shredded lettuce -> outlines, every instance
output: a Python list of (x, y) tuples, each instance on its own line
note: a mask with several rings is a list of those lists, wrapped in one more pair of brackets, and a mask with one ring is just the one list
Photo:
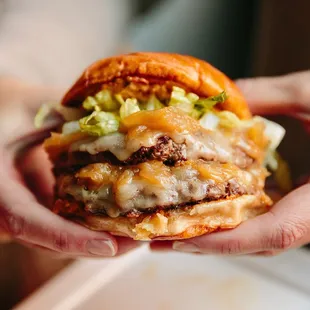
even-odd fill
[(267, 167), (273, 172), (277, 171), (278, 167), (278, 163), (276, 153), (274, 150), (267, 150), (264, 162), (264, 166)]
[(193, 93), (188, 93), (186, 96), (189, 101), (193, 103), (197, 102), (199, 100), (199, 96)]
[(253, 117), (253, 121), (260, 121), (264, 123), (265, 125), (265, 135), (269, 138), (270, 142), (269, 148), (275, 151), (283, 139), (285, 135), (286, 131), (282, 126), (265, 118), (257, 116)]
[(217, 127), (219, 123), (220, 119), (215, 114), (211, 112), (212, 113), (205, 113), (201, 119), (199, 121), (200, 125), (206, 129), (211, 130), (215, 130)]
[(139, 105), (138, 104), (137, 99), (127, 99), (123, 105), (121, 106), (120, 111), (120, 118), (123, 119), (128, 116), (132, 114), (140, 111)]
[(200, 118), (204, 117), (202, 116), (208, 113), (204, 113), (204, 111), (200, 109), (195, 109), (197, 108), (193, 109), (191, 113), (189, 115), (193, 118), (197, 120), (200, 120)]
[(86, 133), (90, 135), (98, 136), (102, 136), (110, 133), (118, 131), (119, 125), (119, 118), (115, 113), (99, 111), (95, 111), (90, 114), (90, 115), (83, 118), (79, 120), (79, 123), (81, 131)]
[[(172, 90), (171, 97), (169, 102), (169, 106), (173, 106), (178, 105), (178, 104), (183, 102), (191, 104), (192, 102), (187, 97), (185, 90), (181, 88), (174, 86)], [(199, 99), (198, 97), (197, 100)]]
[(114, 111), (119, 109), (120, 105), (118, 101), (113, 98), (110, 91), (108, 90), (102, 90), (96, 94), (95, 97), (99, 105), (103, 111)]
[(76, 120), (77, 120), (85, 116), (85, 112), (80, 109), (76, 108), (72, 108), (63, 106), (58, 102), (49, 102), (41, 105), (34, 119), (34, 124), (36, 128), (40, 128), (45, 124), (51, 121), (58, 119), (59, 119), (60, 122), (60, 115), (66, 122), (70, 122)]
[(285, 193), (290, 191), (293, 188), (291, 175), (289, 167), (287, 163), (280, 155), (276, 150), (283, 139), (285, 135), (285, 129), (280, 125), (276, 123), (262, 117), (256, 116), (251, 121), (259, 121), (265, 123), (265, 128), (264, 132), (269, 141), (268, 150), (265, 159), (265, 166), (269, 168), (273, 173), (274, 178), (280, 189)]
[[(83, 105), (84, 109), (88, 111), (93, 111), (100, 112), (98, 111), (115, 112), (119, 109), (120, 118), (122, 119), (131, 114), (141, 110), (157, 110), (165, 107), (165, 104), (158, 100), (154, 94), (150, 97), (148, 101), (143, 103), (139, 102), (134, 98), (124, 100), (120, 94), (112, 95), (110, 91), (106, 90), (102, 90), (94, 96), (89, 96), (84, 100)], [(195, 93), (188, 93), (182, 88), (174, 86), (172, 90), (171, 97), (168, 106), (174, 106), (182, 110), (182, 111), (198, 120), (207, 112), (211, 111), (211, 110), (216, 103), (225, 101), (227, 97), (225, 91), (216, 96), (212, 96), (201, 100)]]
[(285, 135), (285, 130), (281, 125), (259, 116), (255, 116), (252, 120), (248, 121), (250, 124), (258, 121), (264, 123), (265, 127), (264, 132), (265, 136), (268, 138), (269, 142), (266, 158), (265, 159), (265, 163), (270, 169), (271, 170), (275, 172), (279, 169), (278, 162), (281, 158), (279, 154), (276, 151), (276, 150), (283, 139)]
[(45, 121), (53, 110), (54, 110), (55, 106), (55, 104), (53, 103), (44, 103), (39, 109), (35, 117), (34, 122), (35, 127), (38, 129), (42, 127)]
[[(214, 108), (217, 103), (224, 103), (227, 99), (227, 95), (224, 90), (220, 94), (206, 98), (201, 98), (193, 93), (187, 93), (184, 89), (177, 87), (173, 87), (168, 106), (173, 106), (178, 108), (187, 114), (199, 121), (200, 125), (209, 130), (215, 130), (219, 127), (231, 129), (234, 128), (249, 128), (257, 122), (263, 122), (265, 125), (265, 134), (270, 141), (265, 160), (265, 166), (269, 168), (274, 174), (275, 179), (283, 191), (287, 191), (291, 189), (292, 184), (290, 176), (290, 172), (287, 164), (276, 151), (285, 134), (285, 129), (278, 124), (272, 122), (261, 117), (256, 116), (249, 120), (241, 120), (235, 113), (228, 111), (220, 111)], [(93, 136), (103, 136), (112, 133), (117, 132), (121, 121), (128, 116), (141, 110), (155, 110), (163, 108), (168, 104), (160, 101), (154, 94), (150, 96), (149, 100), (145, 102), (140, 102), (135, 98), (124, 99), (120, 94), (113, 95), (109, 90), (102, 90), (93, 96), (89, 96), (84, 100), (83, 105), (84, 110), (73, 108), (60, 107), (54, 104), (48, 104), (42, 105), (35, 118), (35, 126), (40, 128), (53, 109), (64, 116), (68, 122), (63, 125), (63, 134), (67, 134), (78, 131), (86, 133)], [(91, 114), (85, 117), (85, 110)]]
[(114, 95), (114, 96), (116, 100), (117, 100), (120, 105), (124, 104), (125, 102), (122, 96), (120, 95), (122, 94), (118, 94)]
[(222, 91), (220, 94), (213, 96), (209, 97), (203, 100), (205, 100), (212, 101), (218, 103), (222, 103), (226, 101), (228, 97), (226, 93), (226, 91)]
[(78, 132), (82, 129), (80, 129), (79, 121), (68, 121), (70, 122), (66, 122), (62, 127), (62, 134), (66, 135), (71, 134), (77, 132)]
[(237, 115), (229, 111), (214, 111), (207, 112), (200, 118), (199, 122), (204, 129), (215, 130), (218, 126), (229, 129), (236, 128), (249, 128), (257, 123), (257, 122), (264, 123), (265, 127), (264, 133), (269, 141), (268, 149), (266, 151), (266, 155), (264, 161), (264, 166), (268, 168), (272, 172), (277, 183), (280, 189), (285, 192), (289, 191), (292, 187), (292, 182), (289, 168), (287, 163), (284, 161), (276, 150), (281, 142), (285, 134), (285, 129), (280, 125), (262, 117), (256, 116), (249, 120), (240, 120)]
[(224, 91), (218, 95), (209, 97), (204, 99), (200, 99), (196, 102), (194, 106), (194, 110), (198, 112), (195, 113), (200, 117), (205, 113), (212, 110), (214, 106), (218, 103), (220, 103), (224, 102), (227, 98), (226, 92)]
[(194, 108), (194, 104), (199, 98), (198, 96), (192, 93), (186, 94), (185, 90), (181, 88), (177, 87), (173, 87), (170, 100), (168, 105), (170, 106), (174, 106), (180, 109), (186, 113), (191, 114)]
[(226, 128), (237, 128), (246, 125), (246, 121), (243, 121), (239, 119), (237, 115), (232, 112), (228, 111), (221, 111), (216, 113), (216, 114), (219, 118), (219, 126)]
[(85, 110), (90, 111), (100, 111), (100, 109), (99, 105), (97, 101), (94, 97), (90, 96), (89, 96), (84, 100), (82, 105)]
[(118, 101), (114, 99), (109, 90), (101, 90), (101, 91), (97, 93), (94, 97), (90, 96), (87, 97), (82, 104), (84, 109), (88, 111), (95, 111), (99, 112), (100, 111), (104, 111), (108, 112), (118, 110), (120, 106), (119, 102)]
[(155, 110), (160, 109), (165, 107), (157, 98), (154, 94), (153, 94), (148, 101), (145, 106), (145, 110)]

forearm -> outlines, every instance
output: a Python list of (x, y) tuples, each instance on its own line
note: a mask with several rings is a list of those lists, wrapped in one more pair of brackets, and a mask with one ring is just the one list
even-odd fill
[(0, 28), (0, 74), (13, 76), (24, 79), (29, 82), (68, 86), (80, 71), (91, 62), (99, 58), (109, 55), (117, 50), (123, 35), (123, 28), (130, 14), (130, 2), (123, 0), (106, 1), (102, 0), (55, 0), (51, 1), (29, 0), (7, 0), (4, 5)]

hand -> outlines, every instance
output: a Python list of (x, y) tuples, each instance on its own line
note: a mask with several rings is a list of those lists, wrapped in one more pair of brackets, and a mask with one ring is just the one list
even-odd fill
[[(59, 99), (61, 92), (47, 88), (29, 85), (12, 79), (0, 79), (0, 169), (1, 173), (0, 188), (0, 240), (11, 238), (28, 246), (39, 248), (72, 256), (113, 256), (124, 253), (137, 245), (137, 243), (126, 238), (120, 238), (114, 237), (107, 233), (91, 231), (79, 225), (66, 220), (54, 214), (44, 206), (50, 204), (53, 190), (53, 176), (51, 172), (51, 165), (44, 150), (39, 146), (33, 146), (27, 149), (23, 154), (18, 153), (23, 144), (38, 144), (46, 137), (47, 131), (35, 132), (29, 135), (33, 129), (33, 119), (36, 111), (43, 101)], [(17, 155), (19, 155), (18, 166), (14, 163)]]
[[(151, 244), (152, 249), (157, 250), (173, 249), (177, 251), (214, 254), (234, 254), (234, 255), (245, 254), (274, 255), (291, 248), (296, 248), (310, 242), (310, 184), (305, 184), (292, 192), (275, 204), (268, 213), (247, 221), (243, 223), (238, 227), (232, 230), (215, 233), (183, 241), (167, 242), (155, 242)], [(310, 133), (310, 70), (281, 77), (248, 79), (236, 81), (245, 95), (249, 103), (251, 110), (256, 114), (284, 114), (293, 116), (301, 120), (306, 128)]]
[(308, 71), (299, 72), (277, 77), (261, 78), (257, 78), (240, 80), (236, 82), (239, 87), (246, 97), (252, 113), (264, 115), (278, 114), (287, 115), (299, 119), (304, 125), (306, 130), (310, 133), (310, 70)]

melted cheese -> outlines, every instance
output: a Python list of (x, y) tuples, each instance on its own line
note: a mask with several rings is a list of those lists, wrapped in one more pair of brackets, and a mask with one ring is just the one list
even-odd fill
[[(228, 181), (234, 180), (233, 182), (247, 191), (250, 191), (264, 185), (265, 170), (260, 168), (260, 174), (256, 170), (256, 174), (238, 169), (236, 166), (230, 164), (208, 163), (201, 161), (191, 162), (189, 161), (178, 167), (168, 167), (159, 162), (155, 161), (141, 164), (132, 168), (118, 167), (111, 166), (107, 164), (93, 164), (81, 169), (74, 177), (69, 175), (58, 178), (57, 183), (59, 197), (62, 198), (69, 194), (77, 200), (85, 203), (87, 207), (94, 212), (101, 211), (106, 212), (109, 216), (114, 217), (122, 213), (128, 212), (132, 210), (141, 210), (150, 209), (158, 206), (162, 207), (181, 204), (191, 201), (198, 201), (204, 199), (208, 193), (213, 197), (218, 197), (225, 192), (225, 187)], [(262, 180), (259, 184), (258, 180)]]
[[(258, 160), (264, 154), (261, 150), (248, 140), (241, 134), (236, 134), (237, 138), (225, 136), (221, 131), (205, 133), (200, 131), (195, 133), (174, 133), (168, 134), (176, 143), (186, 145), (185, 151), (186, 158), (190, 160), (202, 159), (209, 160), (216, 160), (222, 162), (230, 162), (242, 167), (247, 166), (249, 159), (237, 153), (238, 149), (242, 150), (246, 154)], [(71, 144), (66, 140), (62, 147), (58, 149), (56, 145), (54, 147), (48, 146), (47, 151), (55, 150), (59, 153), (67, 148), (67, 152), (87, 152), (93, 155), (106, 151), (110, 151), (114, 155), (121, 161), (127, 160), (131, 155), (142, 147), (151, 147), (156, 145), (159, 137), (168, 135), (166, 132), (153, 131), (145, 128), (137, 131), (137, 127), (126, 135), (122, 133), (115, 133), (97, 138), (83, 136), (79, 139), (72, 140)]]
[(87, 152), (94, 155), (105, 151), (109, 151), (115, 155), (121, 161), (127, 160), (131, 155), (142, 147), (150, 147), (156, 145), (159, 137), (163, 136), (167, 136), (177, 143), (186, 145), (186, 158), (192, 160), (198, 159), (213, 160), (235, 163), (241, 167), (247, 166), (245, 161), (249, 159), (241, 156), (238, 150), (242, 150), (243, 152), (251, 157), (260, 161), (264, 156), (264, 150), (267, 145), (260, 144), (261, 138), (254, 140), (258, 136), (257, 132), (263, 134), (262, 128), (248, 132), (248, 128), (238, 129), (235, 128), (228, 130), (221, 128), (217, 130), (207, 130), (200, 126), (199, 122), (178, 109), (172, 107), (151, 111), (142, 111), (132, 114), (122, 120), (121, 132), (114, 133), (99, 137), (91, 137), (83, 135), (77, 140), (78, 133), (67, 135), (57, 135), (57, 139), (53, 138), (48, 139), (46, 143), (48, 152), (56, 152), (58, 147), (62, 152)]
[(94, 230), (103, 231), (108, 231), (115, 235), (122, 236), (128, 236), (137, 240), (149, 240), (154, 238), (161, 239), (184, 239), (199, 236), (199, 235), (212, 232), (216, 230), (229, 229), (236, 227), (242, 222), (264, 213), (268, 211), (272, 203), (269, 197), (262, 192), (258, 192), (254, 195), (245, 195), (235, 198), (193, 205), (190, 211), (180, 208), (164, 212), (159, 212), (137, 218), (130, 218), (124, 217), (112, 218), (104, 216), (90, 215), (85, 215), (81, 223)]
[(179, 109), (175, 107), (167, 107), (161, 109), (149, 111), (140, 111), (129, 116), (125, 118), (122, 122), (121, 131), (126, 132), (131, 129), (137, 126), (147, 126), (149, 129), (162, 131), (170, 133), (179, 132), (179, 133), (190, 132), (195, 132), (201, 130), (201, 127), (198, 121), (191, 117), (186, 114)]
[(91, 154), (97, 154), (104, 151), (109, 151), (116, 156), (119, 160), (123, 161), (127, 159), (135, 152), (139, 150), (142, 146), (149, 147), (154, 146), (157, 142), (158, 138), (164, 134), (162, 133), (145, 129), (140, 131), (136, 130), (134, 134), (129, 132), (127, 135), (120, 133), (115, 133), (97, 138), (98, 139), (91, 138), (84, 140), (75, 142), (70, 146), (69, 151), (72, 152), (76, 151), (87, 152)]
[(59, 155), (64, 152), (67, 152), (71, 145), (76, 142), (84, 139), (88, 136), (86, 134), (79, 132), (75, 133), (74, 133), (67, 135), (65, 135), (57, 133), (52, 133), (50, 138), (46, 139), (44, 142), (43, 146), (50, 156), (52, 160), (56, 160)]
[[(223, 200), (199, 204), (193, 206), (190, 213), (179, 209), (171, 211), (163, 215), (158, 213), (146, 217), (139, 223), (137, 223), (129, 234), (137, 240), (149, 240), (155, 237), (159, 237), (163, 238), (166, 236), (171, 237), (181, 235), (187, 232), (190, 235), (187, 231), (192, 228), (201, 227), (201, 233), (205, 233), (207, 231), (202, 228), (205, 227), (211, 232), (217, 229), (225, 229), (234, 228), (242, 222), (266, 212), (272, 201), (265, 194), (261, 193), (260, 195), (245, 195), (229, 200)], [(187, 236), (184, 234), (183, 238)]]

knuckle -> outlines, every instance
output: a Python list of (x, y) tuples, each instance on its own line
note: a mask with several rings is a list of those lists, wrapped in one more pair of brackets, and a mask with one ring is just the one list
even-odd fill
[(21, 237), (24, 234), (26, 225), (26, 219), (23, 217), (19, 215), (14, 214), (8, 210), (4, 210), (2, 209), (0, 214), (1, 220), (1, 228), (7, 233), (15, 238)]
[(26, 221), (23, 217), (17, 216), (12, 216), (8, 218), (8, 225), (9, 233), (16, 238), (17, 238), (23, 235), (25, 231)]
[(66, 232), (59, 232), (54, 238), (54, 245), (56, 250), (60, 252), (68, 252), (70, 248), (70, 238), (68, 233)]
[(293, 224), (289, 224), (285, 223), (285, 224), (279, 226), (279, 227), (273, 240), (272, 248), (278, 250), (287, 250), (291, 248), (299, 241), (303, 238), (306, 232), (306, 228), (302, 225)]
[(220, 254), (227, 255), (232, 255), (236, 254), (241, 253), (241, 243), (237, 240), (232, 240), (224, 242), (220, 245), (219, 250)]

